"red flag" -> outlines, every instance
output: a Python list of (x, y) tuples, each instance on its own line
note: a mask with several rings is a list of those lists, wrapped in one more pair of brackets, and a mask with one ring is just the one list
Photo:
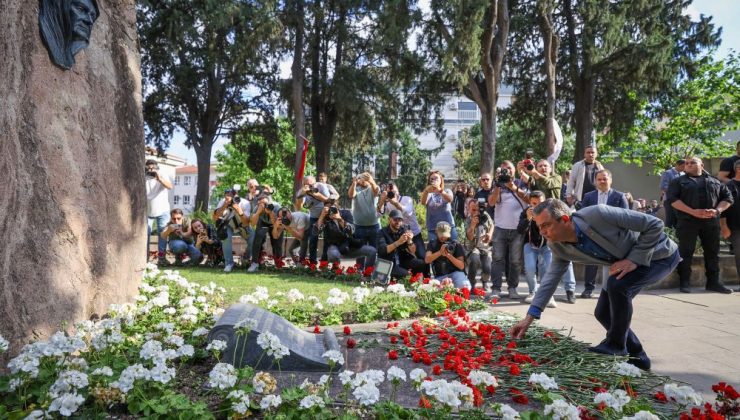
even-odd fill
[(303, 140), (303, 147), (302, 152), (301, 163), (296, 176), (297, 181), (302, 181), (304, 174), (309, 144), (309, 140), (305, 138), (302, 134), (299, 138)]

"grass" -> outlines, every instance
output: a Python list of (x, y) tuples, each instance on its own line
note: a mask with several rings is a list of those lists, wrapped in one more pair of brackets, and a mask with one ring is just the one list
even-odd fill
[(230, 273), (225, 273), (220, 269), (200, 268), (177, 268), (181, 275), (190, 281), (205, 285), (212, 281), (226, 289), (226, 298), (227, 305), (238, 301), (242, 295), (252, 293), (257, 286), (267, 287), (271, 295), (279, 291), (286, 292), (291, 289), (297, 289), (306, 296), (315, 295), (323, 301), (328, 297), (328, 291), (333, 288), (338, 288), (349, 293), (359, 284), (331, 281), (318, 278), (311, 278), (289, 274), (263, 273), (248, 273), (243, 269), (236, 269)]

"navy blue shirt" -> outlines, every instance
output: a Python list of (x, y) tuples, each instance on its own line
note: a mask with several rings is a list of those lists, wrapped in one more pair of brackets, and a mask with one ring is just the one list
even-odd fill
[(583, 232), (579, 229), (578, 225), (574, 223), (576, 231), (577, 241), (575, 245), (576, 249), (592, 257), (612, 263), (617, 261), (617, 258), (605, 250)]

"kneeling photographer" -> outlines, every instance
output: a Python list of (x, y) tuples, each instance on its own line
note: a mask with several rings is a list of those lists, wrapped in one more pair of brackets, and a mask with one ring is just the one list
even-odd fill
[(252, 262), (247, 272), (256, 272), (259, 267), (260, 255), (264, 242), (269, 236), (271, 245), (273, 258), (276, 259), (282, 258), (282, 243), (284, 232), (280, 232), (279, 236), (276, 238), (271, 235), (276, 220), (280, 205), (272, 200), (272, 191), (269, 186), (264, 185), (260, 193), (255, 199), (256, 208), (251, 215), (250, 222), (254, 229), (254, 242), (252, 248)]
[(465, 288), (471, 289), (471, 285), (465, 273), (464, 252), (463, 246), (459, 243), (451, 239), (452, 226), (448, 223), (444, 221), (439, 221), (436, 226), (435, 231), (437, 238), (430, 242), (425, 258), (425, 262), (432, 265), (434, 272), (435, 279), (442, 281), (447, 278), (450, 278), (457, 289)]
[(421, 232), (421, 228), (418, 222), (415, 212), (413, 199), (408, 196), (402, 196), (399, 191), (398, 186), (392, 182), (388, 182), (380, 196), (377, 209), (379, 214), (385, 214), (397, 210), (401, 212), (403, 219), (403, 224), (409, 228), (413, 234), (413, 242), (416, 248), (415, 253), (416, 257), (423, 260), (426, 252), (425, 245)]
[(334, 200), (328, 200), (325, 204), (318, 221), (315, 226), (316, 234), (323, 231), (325, 244), (327, 251), (328, 261), (339, 265), (341, 258), (358, 258), (358, 262), (365, 268), (370, 266), (374, 266), (377, 252), (375, 248), (369, 245), (365, 245), (353, 238), (355, 229), (351, 212), (347, 210), (338, 208)]
[[(285, 254), (291, 256), (296, 262), (301, 261), (305, 258), (308, 244), (308, 235), (306, 230), (310, 225), (310, 218), (309, 214), (300, 211), (292, 212), (286, 206), (279, 210), (277, 218), (273, 226), (272, 235), (273, 239), (280, 239), (285, 231), (293, 238), (290, 244), (285, 250)], [(301, 248), (298, 256), (294, 255), (295, 248)]]
[(176, 262), (185, 254), (189, 256), (191, 265), (197, 265), (201, 262), (203, 255), (200, 250), (193, 245), (193, 243), (190, 220), (183, 216), (183, 211), (178, 208), (170, 210), (170, 221), (163, 232), (161, 233), (160, 237), (168, 241), (170, 249), (175, 256)]
[(423, 273), (425, 277), (429, 277), (428, 266), (422, 259), (416, 257), (416, 245), (413, 240), (414, 235), (412, 231), (409, 227), (404, 225), (404, 215), (399, 209), (390, 210), (389, 217), (389, 225), (380, 230), (380, 235), (378, 241), (378, 254), (380, 258), (392, 261), (394, 263), (391, 274), (392, 278), (402, 278), (408, 276), (410, 270), (414, 273)]
[(219, 201), (213, 214), (213, 219), (216, 224), (217, 234), (222, 243), (225, 267), (224, 272), (231, 272), (234, 266), (233, 251), (233, 242), (232, 240), (234, 233), (238, 234), (248, 241), (248, 235), (247, 230), (249, 223), (250, 204), (248, 200), (240, 198), (236, 190), (229, 189), (224, 192), (224, 198)]
[(472, 286), (476, 284), (476, 278), (478, 270), (481, 269), (481, 282), (486, 291), (490, 292), (492, 287), (490, 280), (491, 275), (492, 257), (492, 248), (491, 241), (493, 236), (494, 228), (493, 221), (487, 212), (485, 199), (482, 198), (478, 199), (469, 199), (467, 206), (467, 217), (465, 221), (466, 243), (467, 252), (466, 257), (466, 263), (468, 274), (468, 278)]

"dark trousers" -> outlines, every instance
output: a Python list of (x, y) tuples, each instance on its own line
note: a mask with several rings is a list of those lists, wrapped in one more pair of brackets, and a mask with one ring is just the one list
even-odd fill
[(651, 262), (650, 266), (639, 266), (633, 271), (618, 280), (615, 276), (609, 276), (602, 288), (594, 313), (595, 317), (607, 331), (605, 343), (611, 348), (620, 352), (625, 350), (631, 355), (639, 355), (643, 350), (641, 343), (630, 327), (633, 311), (632, 299), (638, 294), (643, 287), (659, 281), (669, 275), (676, 267), (680, 260), (679, 253), (677, 252), (670, 257)]
[(272, 227), (260, 227), (255, 230), (254, 243), (252, 251), (252, 262), (258, 262), (261, 250), (265, 240), (268, 236), (270, 238), (273, 256), (275, 258), (282, 258), (282, 248), (284, 233), (281, 233), (280, 237), (276, 239), (273, 238), (271, 234)]
[(403, 278), (408, 276), (410, 271), (414, 273), (423, 273), (424, 276), (429, 277), (429, 269), (428, 264), (425, 263), (424, 260), (417, 258), (406, 258), (404, 259), (400, 259), (400, 263), (394, 263), (391, 275), (395, 278)]
[(664, 200), (665, 220), (665, 226), (671, 228), (675, 228), (677, 222), (676, 211), (668, 200)]
[(584, 275), (585, 287), (584, 291), (589, 291), (593, 292), (595, 288), (596, 282), (596, 277), (599, 267), (595, 265), (586, 265), (584, 268)]
[(314, 227), (319, 219), (311, 217), (309, 226), (307, 230), (306, 234), (308, 234), (308, 248), (309, 260), (313, 263), (317, 263), (318, 244), (319, 234)]
[(681, 287), (689, 287), (692, 271), (691, 266), (692, 260), (695, 250), (697, 238), (700, 239), (703, 252), (705, 267), (705, 272), (707, 280), (706, 286), (715, 285), (719, 283), (719, 255), (720, 226), (718, 218), (710, 219), (697, 219), (689, 220), (681, 218), (677, 222), (676, 234), (678, 238), (680, 255), (683, 260), (678, 267), (678, 271)]
[[(416, 247), (416, 254), (415, 252), (416, 257), (422, 260), (426, 259), (425, 258), (426, 251), (425, 249), (425, 245), (421, 232), (413, 236), (412, 240)], [(428, 274), (428, 270), (427, 268), (427, 272)]]

